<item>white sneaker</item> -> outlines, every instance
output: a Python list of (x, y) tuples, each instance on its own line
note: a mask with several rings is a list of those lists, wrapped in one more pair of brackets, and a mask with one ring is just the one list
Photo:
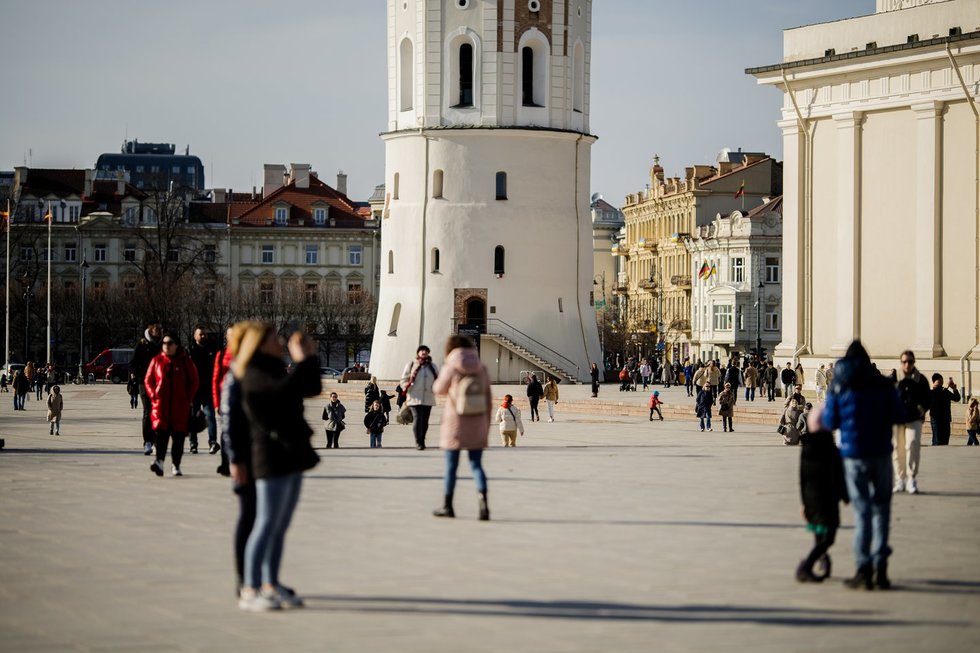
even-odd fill
[(182, 473), (180, 469), (177, 465), (172, 465), (172, 475), (176, 477), (181, 476), (182, 476)]
[(915, 479), (909, 479), (907, 486), (907, 490), (908, 494), (918, 494), (919, 490)]
[(893, 493), (900, 493), (905, 491), (905, 482), (900, 479), (895, 482), (893, 489)]
[(252, 588), (243, 588), (240, 594), (238, 606), (241, 610), (255, 612), (262, 612), (275, 610), (279, 610), (281, 606), (274, 596), (261, 594)]
[(553, 423), (555, 421), (554, 418), (549, 418), (548, 422), (551, 423)]

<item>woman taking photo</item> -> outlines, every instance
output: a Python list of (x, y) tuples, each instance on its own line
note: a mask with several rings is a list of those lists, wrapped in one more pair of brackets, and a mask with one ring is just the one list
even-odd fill
[[(314, 343), (297, 331), (289, 338), (288, 350), (294, 365), (289, 373), (283, 360), (284, 349), (282, 340), (269, 324), (253, 324), (246, 327), (232, 370), (241, 387), (242, 408), (250, 423), (252, 455), (251, 462), (256, 484), (256, 517), (245, 551), (244, 580), (239, 606), (243, 610), (262, 611), (303, 605), (300, 599), (283, 588), (279, 581), (279, 571), (286, 532), (299, 499), (303, 471), (313, 468), (319, 460), (310, 442), (313, 431), (303, 418), (303, 398), (317, 396), (322, 390)], [(232, 476), (238, 483), (247, 471), (236, 464), (231, 465)]]

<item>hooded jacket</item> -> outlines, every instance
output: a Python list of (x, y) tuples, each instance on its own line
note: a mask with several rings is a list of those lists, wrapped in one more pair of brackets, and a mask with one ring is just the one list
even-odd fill
[(179, 348), (172, 358), (161, 352), (151, 360), (144, 379), (147, 395), (151, 404), (151, 425), (154, 430), (171, 430), (177, 432), (187, 432), (192, 401), (199, 384), (197, 371), (190, 357), (184, 349)]
[[(479, 352), (474, 348), (457, 348), (447, 356), (438, 377), (433, 385), (433, 392), (439, 396), (449, 396), (445, 404), (440, 431), (440, 448), (448, 450), (473, 450), (486, 448), (488, 444), (488, 434), (490, 422), (493, 412), (489, 377), (485, 367), (480, 360)], [(483, 414), (457, 415), (454, 398), (457, 385), (461, 377), (477, 375), (482, 382), (485, 392), (486, 410)]]

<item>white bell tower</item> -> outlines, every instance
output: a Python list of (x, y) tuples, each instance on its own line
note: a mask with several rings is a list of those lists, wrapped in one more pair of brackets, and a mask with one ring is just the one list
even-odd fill
[(388, 130), (383, 136), (386, 147), (386, 197), (382, 223), (382, 265), (378, 315), (370, 367), (379, 378), (396, 379), (421, 343), (428, 344), (439, 362), (445, 338), (459, 327), (482, 330), (481, 353), (494, 381), (517, 381), (520, 370), (535, 369), (578, 381), (587, 379), (590, 362), (602, 363), (591, 295), (593, 287), (591, 223), (589, 214), (591, 145), (597, 139), (589, 133), (589, 92), (591, 0), (388, 0)]

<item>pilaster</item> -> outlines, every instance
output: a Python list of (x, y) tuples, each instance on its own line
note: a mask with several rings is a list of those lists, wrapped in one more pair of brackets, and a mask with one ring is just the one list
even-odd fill
[(806, 149), (805, 137), (796, 119), (781, 120), (777, 125), (782, 129), (784, 161), (783, 200), (783, 233), (781, 258), (782, 309), (782, 340), (773, 353), (774, 358), (791, 358), (804, 345), (804, 278), (802, 266), (804, 258), (805, 161)]
[(832, 116), (837, 126), (838, 162), (837, 194), (838, 198), (836, 252), (837, 304), (835, 308), (835, 335), (831, 351), (835, 354), (843, 354), (851, 342), (860, 337), (861, 239), (861, 177), (861, 129), (863, 118), (862, 112), (848, 112)]

